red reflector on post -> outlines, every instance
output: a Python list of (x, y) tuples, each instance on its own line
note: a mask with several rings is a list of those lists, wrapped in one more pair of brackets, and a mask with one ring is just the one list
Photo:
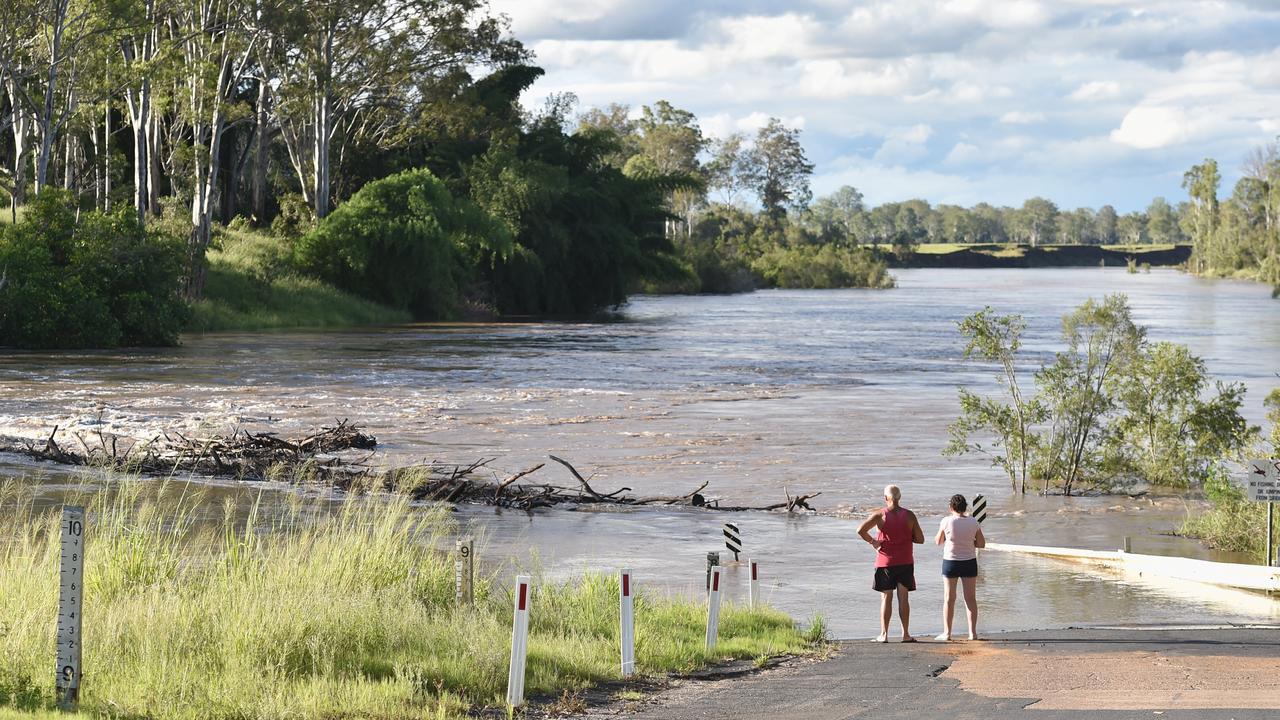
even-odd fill
[(720, 577), (720, 573), (714, 571), (712, 578), (712, 592), (718, 592), (718, 586)]
[(528, 585), (523, 583), (519, 587), (519, 595), (518, 610), (527, 610), (527, 597)]
[(622, 577), (622, 593), (624, 597), (630, 596), (629, 579), (629, 574), (623, 574)]
[(752, 561), (751, 566), (751, 580), (758, 580), (758, 567), (756, 563)]

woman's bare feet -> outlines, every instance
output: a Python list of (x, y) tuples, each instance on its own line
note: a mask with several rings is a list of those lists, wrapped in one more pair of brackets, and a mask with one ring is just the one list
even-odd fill
[(914, 643), (918, 641), (915, 638), (909, 635), (907, 635), (902, 638), (901, 643)]
[(872, 642), (881, 643), (886, 643), (888, 639), (886, 634), (882, 634), (873, 639)]
[(934, 639), (938, 641), (945, 642), (951, 642), (951, 635), (946, 633), (941, 634), (937, 635)]

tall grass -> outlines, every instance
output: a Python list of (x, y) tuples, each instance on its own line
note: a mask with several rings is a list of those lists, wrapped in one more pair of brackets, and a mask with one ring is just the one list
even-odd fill
[(1217, 549), (1248, 554), (1260, 562), (1265, 562), (1266, 513), (1264, 503), (1249, 501), (1244, 490), (1231, 480), (1227, 471), (1220, 467), (1213, 467), (1204, 485), (1206, 498), (1210, 501), (1211, 507), (1186, 519), (1180, 530), (1181, 534), (1200, 539), (1208, 545)]
[(410, 318), (407, 313), (389, 308), (342, 291), (321, 281), (296, 274), (290, 258), (291, 251), (287, 241), (265, 233), (246, 230), (220, 229), (216, 245), (207, 253), (208, 269), (203, 298), (194, 303), (189, 330), (207, 332), (213, 331), (340, 327), (407, 322)]
[[(488, 577), (479, 578), (475, 608), (453, 607), (453, 561), (435, 550), (455, 528), (443, 512), (414, 506), (402, 496), (353, 499), (326, 509), (295, 500), (267, 516), (262, 508), (251, 508), (246, 522), (231, 505), (224, 508), (222, 521), (202, 519), (206, 500), (189, 485), (126, 480), (80, 499), (88, 506), (82, 712), (97, 717), (199, 718), (386, 718), (455, 717), (481, 706), (502, 706), (510, 638), (511, 596)], [(0, 481), (0, 707), (43, 712), (52, 708), (58, 566), (58, 516), (38, 509), (31, 488), (20, 481)], [(540, 585), (532, 600), (527, 689), (531, 695), (556, 693), (618, 678), (617, 580), (595, 575), (570, 584)], [(727, 607), (722, 615), (721, 642), (711, 655), (702, 648), (704, 610), (701, 603), (643, 595), (637, 598), (637, 662), (642, 673), (692, 668), (725, 657), (750, 658), (804, 650), (811, 645), (780, 612)]]

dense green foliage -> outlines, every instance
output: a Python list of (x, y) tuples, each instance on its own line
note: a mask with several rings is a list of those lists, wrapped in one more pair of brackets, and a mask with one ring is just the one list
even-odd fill
[[(204, 519), (207, 500), (198, 488), (123, 480), (109, 490), (76, 499), (88, 506), (86, 527), (84, 680), (79, 711), (91, 717), (201, 718), (461, 718), (477, 707), (502, 707), (511, 632), (511, 595), (500, 587), (508, 576), (479, 575), (474, 608), (455, 607), (452, 558), (435, 550), (454, 529), (446, 513), (421, 511), (406, 498), (353, 498), (338, 506), (308, 503), (295, 494), (283, 508), (249, 507), (247, 521), (229, 503), (222, 521)], [(0, 517), (7, 531), (0, 538), (0, 607), (0, 705), (35, 711), (53, 709), (51, 619), (57, 615), (59, 517), (36, 506), (33, 487), (11, 480), (0, 483)], [(531, 604), (527, 694), (549, 695), (619, 678), (616, 579), (593, 574), (573, 583), (536, 583)], [(641, 586), (636, 601), (636, 660), (641, 675), (693, 669), (712, 661), (806, 651), (812, 644), (779, 611), (726, 606), (721, 616), (719, 645), (709, 653), (703, 643), (705, 611), (700, 601), (663, 598)]]
[(959, 329), (967, 341), (965, 357), (999, 364), (1001, 394), (991, 398), (960, 387), (961, 416), (952, 424), (947, 454), (984, 453), (1007, 474), (1015, 490), (1025, 492), (1029, 481), (1041, 480), (1044, 493), (1055, 487), (1068, 495), (1082, 488), (1108, 489), (1140, 483), (1169, 487), (1199, 486), (1213, 479), (1215, 464), (1226, 457), (1238, 457), (1256, 434), (1240, 413), (1245, 390), (1243, 385), (1216, 383), (1211, 392), (1204, 362), (1176, 343), (1146, 341), (1144, 329), (1134, 324), (1124, 295), (1111, 295), (1102, 302), (1090, 300), (1063, 318), (1063, 341), (1066, 347), (1034, 374), (1035, 395), (1027, 395), (1018, 371), (1023, 322), (1019, 316), (998, 316), (989, 307), (961, 321)]
[(1191, 199), (1189, 209), (1180, 220), (1195, 249), (1190, 266), (1198, 272), (1214, 275), (1247, 277), (1271, 283), (1280, 294), (1280, 143), (1272, 143), (1255, 151), (1246, 161), (1243, 176), (1235, 186), (1231, 197), (1224, 200), (1218, 197), (1221, 177), (1216, 160), (1209, 159), (1185, 172), (1183, 183)]
[(558, 116), (547, 116), (517, 136), (497, 141), (469, 167), (466, 177), (474, 199), (507, 224), (516, 240), (516, 251), (494, 263), (488, 274), (497, 308), (504, 313), (582, 314), (603, 306), (620, 304), (643, 277), (669, 277), (681, 273), (662, 228), (669, 214), (662, 208), (667, 192), (692, 187), (690, 178), (649, 173), (630, 177), (603, 159), (617, 147), (611, 134), (586, 131), (567, 135)]
[(28, 205), (20, 222), (0, 228), (0, 340), (0, 346), (37, 347), (63, 347), (173, 344), (186, 319), (187, 310), (177, 294), (184, 268), (183, 242), (161, 231), (146, 232), (131, 213), (77, 212), (66, 194), (49, 189)]
[[(1246, 553), (1259, 561), (1265, 562), (1266, 515), (1264, 503), (1249, 500), (1244, 489), (1231, 478), (1231, 463), (1223, 463), (1213, 468), (1204, 485), (1205, 495), (1210, 504), (1209, 510), (1188, 517), (1181, 530), (1183, 534), (1202, 539), (1211, 546), (1225, 550)], [(1271, 392), (1265, 401), (1270, 432), (1250, 454), (1255, 457), (1280, 458), (1280, 389)], [(1280, 526), (1280, 517), (1272, 520)], [(1280, 528), (1273, 526), (1273, 532)]]
[(442, 182), (426, 170), (409, 170), (368, 184), (297, 242), (296, 253), (298, 267), (344, 290), (412, 314), (421, 319), (450, 318), (464, 289), (470, 285), (477, 266), (491, 266), (510, 252), (510, 239), (501, 225), (467, 199), (455, 199)]

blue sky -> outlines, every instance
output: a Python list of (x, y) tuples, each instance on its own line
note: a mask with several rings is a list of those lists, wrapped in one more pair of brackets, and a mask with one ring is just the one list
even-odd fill
[(982, 201), (1012, 205), (1039, 194), (1068, 207), (1114, 204), (1121, 212), (1144, 208), (1157, 194), (1178, 202), (1182, 171), (1206, 157), (1218, 158), (1228, 194), (1247, 151), (1280, 135), (1280, 0), (560, 0), (490, 0), (494, 9), (511, 17), (513, 31), (534, 53), (547, 74), (526, 97), (527, 105), (537, 108), (550, 93), (574, 92), (584, 108), (618, 102), (637, 107), (663, 98), (698, 115), (705, 133), (718, 137), (737, 130), (752, 131), (772, 115), (798, 127), (816, 171), (812, 182), (816, 196), (851, 183), (873, 204), (916, 197), (966, 205)]

